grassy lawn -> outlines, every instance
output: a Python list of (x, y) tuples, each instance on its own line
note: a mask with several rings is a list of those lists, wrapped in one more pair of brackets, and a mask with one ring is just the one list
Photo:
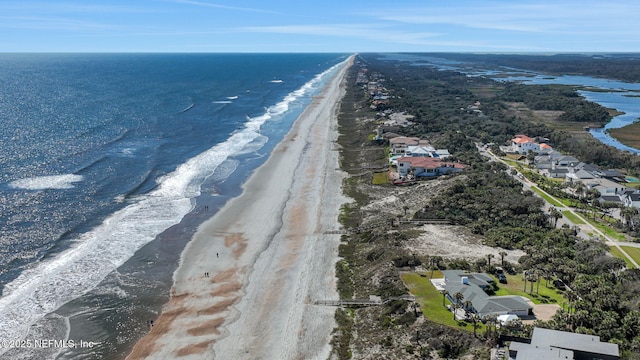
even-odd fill
[(575, 224), (585, 224), (585, 223), (581, 218), (577, 216), (573, 213), (569, 211), (562, 211), (562, 214), (569, 220)]
[(389, 182), (388, 173), (386, 172), (381, 172), (377, 173), (374, 173), (373, 175), (372, 184), (375, 185), (379, 185), (388, 184)]
[(552, 198), (535, 186), (532, 186), (531, 189), (539, 195), (545, 200), (549, 203), (555, 206), (563, 207), (564, 205), (560, 203)]
[(502, 158), (503, 161), (508, 164), (515, 167), (516, 166), (518, 166), (518, 163), (514, 160), (513, 160), (506, 158)]
[(617, 231), (606, 225), (592, 220), (585, 216), (586, 221), (595, 227), (603, 233), (608, 237), (619, 241), (626, 241), (627, 239), (626, 235)]
[(633, 247), (627, 246), (621, 246), (621, 247), (627, 254), (633, 258), (636, 263), (640, 263), (640, 248)]
[[(462, 321), (453, 320), (453, 315), (446, 307), (442, 305), (443, 301), (443, 295), (430, 283), (430, 272), (424, 273), (424, 277), (417, 273), (405, 273), (400, 276), (409, 290), (416, 298), (421, 307), (424, 316), (428, 319), (435, 322), (452, 327), (464, 329), (466, 331), (473, 332), (473, 324)], [(478, 321), (479, 326), (476, 331), (479, 333), (485, 332), (485, 326)], [(441, 278), (444, 276), (438, 271), (434, 271), (434, 278)], [(447, 299), (444, 304), (449, 305), (449, 301)]]
[[(614, 257), (619, 258), (625, 261), (627, 268), (631, 269), (635, 267), (627, 257), (622, 254), (623, 253), (619, 251), (617, 247), (613, 246), (609, 248), (609, 251)], [(625, 247), (624, 251), (627, 251), (626, 247)], [(627, 253), (631, 256), (632, 256), (628, 251)], [(638, 260), (634, 258), (634, 260), (638, 261)]]
[[(633, 247), (629, 246), (620, 246), (636, 263), (640, 263), (640, 248)], [(629, 266), (632, 267), (634, 266)]]
[[(511, 295), (523, 296), (530, 299), (535, 304), (545, 304), (554, 303), (561, 304), (564, 300), (562, 291), (557, 289), (549, 282), (549, 287), (545, 286), (546, 280), (542, 279), (541, 278), (539, 286), (535, 282), (533, 295), (529, 293), (531, 286), (529, 282), (527, 282), (527, 292), (524, 291), (524, 282), (522, 274), (517, 274), (515, 275), (507, 275), (507, 284), (498, 283), (497, 277), (492, 276), (498, 285), (499, 289), (494, 294), (498, 296)], [(539, 293), (535, 291), (539, 289)]]

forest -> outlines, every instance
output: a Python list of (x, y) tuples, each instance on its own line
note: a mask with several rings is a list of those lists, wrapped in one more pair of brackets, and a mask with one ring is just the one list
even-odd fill
[[(609, 147), (574, 141), (567, 132), (554, 130), (543, 124), (508, 115), (504, 102), (515, 101), (526, 103), (530, 107), (560, 110), (573, 115), (565, 120), (580, 121), (580, 110), (601, 115), (604, 121), (604, 109), (583, 100), (573, 92), (555, 88), (497, 84), (490, 79), (476, 78), (471, 79), (460, 73), (417, 66), (403, 66), (396, 62), (378, 60), (375, 56), (360, 56), (371, 72), (380, 72), (387, 81), (385, 85), (392, 95), (392, 100), (388, 107), (416, 115), (416, 125), (400, 131), (405, 135), (419, 136), (430, 139), (434, 146), (448, 148), (456, 159), (470, 165), (464, 175), (454, 179), (446, 190), (435, 196), (413, 216), (417, 219), (447, 219), (454, 223), (466, 226), (474, 233), (483, 235), (487, 245), (521, 249), (527, 253), (514, 267), (521, 271), (527, 270), (548, 278), (554, 273), (572, 289), (565, 293), (570, 306), (558, 312), (550, 322), (537, 321), (536, 326), (598, 335), (605, 341), (619, 343), (624, 359), (640, 359), (640, 270), (626, 270), (624, 262), (607, 255), (607, 246), (596, 240), (583, 240), (577, 237), (576, 230), (569, 228), (557, 228), (553, 216), (541, 210), (542, 201), (531, 193), (523, 191), (521, 185), (506, 173), (506, 167), (496, 163), (488, 163), (478, 155), (474, 142), (491, 142), (502, 144), (516, 134), (522, 133), (550, 138), (555, 147), (562, 151), (567, 151), (584, 160), (621, 168), (636, 166), (638, 160)], [(479, 99), (472, 90), (479, 87), (492, 87), (496, 89), (495, 96), (482, 99), (482, 115), (469, 110), (468, 106)]]
[[(530, 136), (540, 136), (548, 138), (557, 150), (587, 162), (596, 164), (604, 168), (613, 168), (620, 169), (631, 175), (639, 175), (640, 159), (633, 154), (616, 149), (588, 136), (577, 136), (569, 131), (552, 127), (544, 122), (535, 122), (510, 114), (507, 110), (506, 102), (523, 102), (532, 110), (553, 110), (561, 112), (556, 122), (577, 123), (582, 122), (591, 125), (603, 125), (611, 119), (606, 108), (584, 99), (573, 88), (542, 85), (530, 85), (497, 82), (491, 79), (482, 77), (468, 78), (465, 74), (453, 71), (441, 71), (425, 66), (412, 66), (396, 62), (379, 60), (375, 55), (361, 55), (371, 64), (375, 64), (375, 70), (387, 75), (387, 87), (392, 90), (393, 99), (387, 107), (404, 110), (416, 116), (417, 124), (406, 132), (410, 135), (433, 135), (437, 138), (444, 132), (462, 132), (467, 136), (482, 142), (502, 144), (511, 139), (514, 134), (524, 133)], [(482, 100), (481, 115), (467, 108), (477, 100)], [(479, 96), (478, 92), (487, 92), (489, 88), (489, 95)]]

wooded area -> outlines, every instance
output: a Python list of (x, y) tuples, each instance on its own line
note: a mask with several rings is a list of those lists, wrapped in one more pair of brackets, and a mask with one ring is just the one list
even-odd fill
[[(583, 161), (630, 170), (638, 167), (637, 157), (584, 138), (572, 138), (570, 133), (553, 129), (544, 124), (507, 114), (505, 102), (522, 102), (531, 108), (565, 111), (558, 121), (582, 121), (596, 116), (601, 122), (609, 119), (606, 109), (582, 99), (575, 92), (560, 88), (497, 83), (489, 79), (468, 77), (457, 72), (441, 71), (422, 66), (405, 66), (396, 62), (378, 60), (375, 55), (361, 56), (371, 72), (379, 72), (387, 79), (386, 86), (391, 92), (392, 98), (388, 107), (416, 115), (414, 126), (400, 130), (403, 134), (430, 139), (435, 146), (449, 149), (455, 159), (470, 165), (464, 175), (457, 177), (446, 190), (434, 197), (414, 218), (442, 218), (467, 226), (475, 233), (483, 235), (487, 245), (521, 249), (528, 253), (515, 266), (519, 271), (528, 270), (549, 278), (554, 273), (573, 289), (565, 293), (570, 306), (560, 311), (550, 322), (537, 322), (535, 326), (599, 335), (603, 340), (619, 343), (625, 359), (640, 359), (640, 271), (624, 269), (624, 262), (607, 255), (606, 246), (599, 242), (578, 239), (574, 229), (564, 228), (556, 229), (553, 218), (541, 210), (541, 200), (522, 190), (522, 186), (505, 172), (506, 168), (498, 163), (488, 163), (478, 155), (474, 142), (491, 142), (502, 144), (516, 134), (547, 137), (556, 149), (572, 154)], [(492, 88), (493, 96), (481, 98), (473, 92), (479, 88)], [(469, 110), (469, 105), (478, 100), (482, 101), (481, 113)], [(534, 57), (527, 62), (538, 61)]]

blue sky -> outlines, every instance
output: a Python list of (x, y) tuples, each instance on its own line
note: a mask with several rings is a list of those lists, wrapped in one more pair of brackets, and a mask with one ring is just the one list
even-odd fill
[(430, 52), (434, 51), (495, 52), (640, 52), (640, 27), (636, 26), (640, 13), (640, 1), (624, 0), (568, 0), (483, 1), (411, 0), (386, 1), (372, 0), (245, 0), (40, 0), (1, 0), (0, 5), (0, 52), (348, 52)]

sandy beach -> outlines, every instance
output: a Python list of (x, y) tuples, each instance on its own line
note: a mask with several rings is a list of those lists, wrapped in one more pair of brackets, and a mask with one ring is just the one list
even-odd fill
[(339, 161), (335, 143), (337, 136), (337, 110), (343, 94), (346, 71), (353, 61), (353, 56), (334, 76), (296, 121), (289, 132), (267, 160), (244, 185), (242, 194), (225, 205), (217, 214), (202, 225), (183, 253), (180, 266), (176, 272), (170, 300), (148, 334), (136, 344), (128, 359), (208, 358), (223, 359), (326, 359), (331, 349), (329, 343), (334, 324), (334, 309), (313, 305), (318, 299), (337, 299), (334, 269), (340, 237), (334, 231), (339, 229), (338, 217), (341, 204), (346, 201), (342, 194), (341, 186), (344, 175), (339, 170)]

